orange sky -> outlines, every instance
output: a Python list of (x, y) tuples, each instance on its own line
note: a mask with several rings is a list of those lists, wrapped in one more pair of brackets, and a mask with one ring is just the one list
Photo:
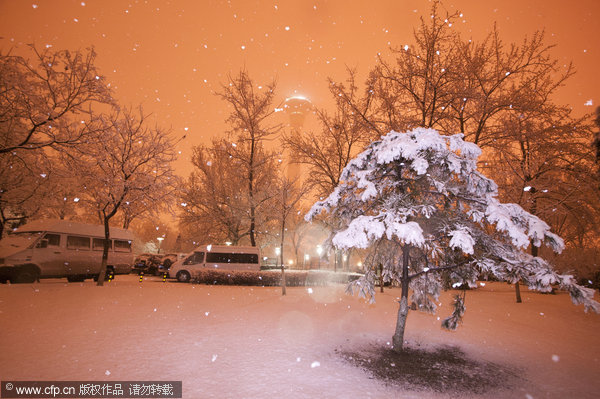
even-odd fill
[[(231, 71), (234, 75), (244, 65), (257, 83), (265, 83), (276, 77), (278, 84), (278, 102), (293, 94), (303, 94), (319, 107), (329, 104), (326, 78), (343, 79), (346, 65), (357, 68), (364, 73), (373, 65), (376, 52), (386, 52), (389, 45), (396, 46), (412, 43), (412, 29), (417, 26), (419, 16), (428, 14), (430, 2), (426, 0), (353, 1), (349, 0), (312, 1), (192, 0), (170, 1), (148, 0), (119, 1), (115, 0), (0, 0), (0, 48), (4, 53), (12, 46), (34, 42), (39, 48), (50, 44), (56, 49), (78, 49), (94, 45), (98, 54), (96, 64), (111, 83), (117, 99), (124, 105), (143, 104), (146, 111), (151, 111), (161, 125), (186, 138), (179, 146), (182, 153), (176, 167), (184, 174), (190, 169), (191, 147), (224, 132), (227, 106), (213, 94)], [(546, 29), (548, 43), (557, 44), (554, 54), (561, 62), (574, 62), (578, 72), (561, 91), (561, 101), (570, 104), (578, 114), (593, 111), (600, 103), (600, 1), (596, 0), (447, 0), (444, 4), (449, 11), (461, 10), (465, 20), (455, 28), (474, 38), (482, 38), (496, 21), (505, 42), (518, 41), (538, 29)], [(584, 106), (591, 99), (593, 106)]]

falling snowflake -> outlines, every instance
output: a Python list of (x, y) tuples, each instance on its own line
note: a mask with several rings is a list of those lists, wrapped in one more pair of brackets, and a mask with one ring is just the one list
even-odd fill
[(315, 361), (311, 363), (311, 368), (321, 367), (320, 366), (320, 362), (316, 361)]

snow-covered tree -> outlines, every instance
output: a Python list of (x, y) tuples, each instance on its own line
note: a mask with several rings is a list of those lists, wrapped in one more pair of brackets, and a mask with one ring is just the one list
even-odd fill
[[(341, 177), (341, 182), (325, 200), (316, 203), (306, 217), (310, 220), (323, 211), (328, 211), (342, 222), (342, 227), (334, 232), (331, 243), (338, 248), (374, 248), (377, 252), (377, 262), (383, 263), (385, 279), (399, 284), (402, 289), (393, 344), (396, 351), (402, 350), (405, 325), (409, 309), (408, 296), (412, 289), (412, 300), (420, 311), (435, 312), (437, 299), (443, 286), (443, 276), (455, 287), (465, 284), (474, 286), (481, 273), (512, 283), (523, 281), (532, 289), (544, 292), (551, 290), (553, 283), (570, 292), (574, 304), (583, 304), (586, 310), (600, 311), (600, 305), (593, 300), (593, 290), (577, 285), (573, 276), (557, 274), (544, 259), (532, 256), (525, 251), (530, 244), (539, 247), (544, 243), (557, 252), (564, 248), (563, 240), (551, 231), (545, 222), (524, 210), (518, 204), (502, 203), (498, 200), (497, 185), (477, 170), (477, 159), (482, 152), (477, 145), (464, 141), (462, 134), (445, 136), (432, 129), (418, 128), (406, 133), (391, 132), (369, 146), (346, 166)], [(368, 271), (363, 278), (349, 285), (349, 290), (374, 301), (374, 272)], [(465, 309), (462, 296), (456, 296), (452, 315), (442, 322), (443, 327), (454, 330), (460, 322)]]
[(174, 148), (176, 143), (169, 133), (157, 127), (153, 128), (147, 127), (147, 117), (140, 106), (139, 115), (130, 109), (117, 110), (103, 118), (103, 133), (94, 139), (77, 147), (78, 153), (67, 160), (80, 184), (82, 202), (87, 203), (98, 214), (104, 225), (105, 231), (105, 244), (98, 281), (98, 285), (103, 285), (107, 263), (110, 234), (109, 222), (122, 208), (127, 202), (136, 203), (146, 201), (156, 204), (155, 197), (163, 198), (164, 192), (169, 191), (177, 184), (177, 178), (174, 174), (172, 163), (177, 157)]

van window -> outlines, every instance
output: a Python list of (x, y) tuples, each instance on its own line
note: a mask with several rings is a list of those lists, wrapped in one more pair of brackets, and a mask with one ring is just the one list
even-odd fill
[(88, 237), (71, 236), (67, 236), (67, 248), (70, 249), (85, 250), (89, 250), (90, 248), (90, 238)]
[(59, 234), (55, 234), (47, 233), (49, 234), (45, 234), (43, 238), (37, 243), (36, 248), (58, 247), (60, 244), (60, 236)]
[(61, 238), (60, 234), (53, 234), (49, 233), (44, 236), (44, 239), (48, 240), (48, 244), (46, 244), (50, 247), (56, 247), (60, 246), (60, 238)]
[[(104, 248), (104, 243), (105, 239), (93, 238), (92, 243), (92, 249), (95, 250), (103, 250)], [(109, 240), (109, 250), (112, 249), (112, 242), (113, 241)]]
[(207, 263), (251, 263), (258, 264), (258, 254), (234, 253), (223, 253), (211, 252), (207, 254)]
[(204, 258), (204, 252), (194, 252), (193, 254), (186, 259), (183, 263), (184, 265), (188, 265), (199, 264), (203, 262)]
[(131, 241), (121, 240), (114, 240), (114, 248), (115, 252), (131, 252)]

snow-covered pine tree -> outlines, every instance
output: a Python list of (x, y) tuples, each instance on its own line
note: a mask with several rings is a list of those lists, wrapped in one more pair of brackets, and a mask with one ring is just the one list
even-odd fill
[[(559, 253), (564, 247), (562, 239), (552, 232), (545, 222), (523, 210), (519, 205), (501, 203), (497, 198), (497, 185), (477, 170), (477, 160), (482, 151), (477, 145), (464, 141), (462, 134), (445, 136), (432, 129), (418, 128), (406, 133), (391, 132), (370, 145), (347, 165), (342, 174), (341, 182), (327, 198), (315, 204), (305, 218), (310, 221), (324, 210), (340, 220), (343, 227), (333, 233), (332, 244), (338, 248), (376, 248), (374, 261), (383, 263), (385, 279), (397, 282), (402, 288), (393, 343), (395, 351), (402, 351), (405, 325), (408, 312), (408, 292), (412, 290), (411, 299), (420, 310), (433, 313), (445, 278), (455, 287), (464, 284), (474, 286), (481, 273), (512, 283), (523, 281), (532, 289), (547, 293), (555, 283), (569, 292), (575, 304), (583, 304), (586, 311), (600, 312), (600, 304), (593, 300), (593, 290), (579, 286), (571, 275), (559, 275), (544, 259), (526, 254), (525, 249), (531, 244), (539, 248), (543, 243)], [(365, 276), (349, 285), (348, 291), (374, 301), (374, 273), (370, 269)], [(455, 329), (461, 321), (464, 310), (464, 296), (455, 296), (453, 314), (441, 322), (444, 328)]]

